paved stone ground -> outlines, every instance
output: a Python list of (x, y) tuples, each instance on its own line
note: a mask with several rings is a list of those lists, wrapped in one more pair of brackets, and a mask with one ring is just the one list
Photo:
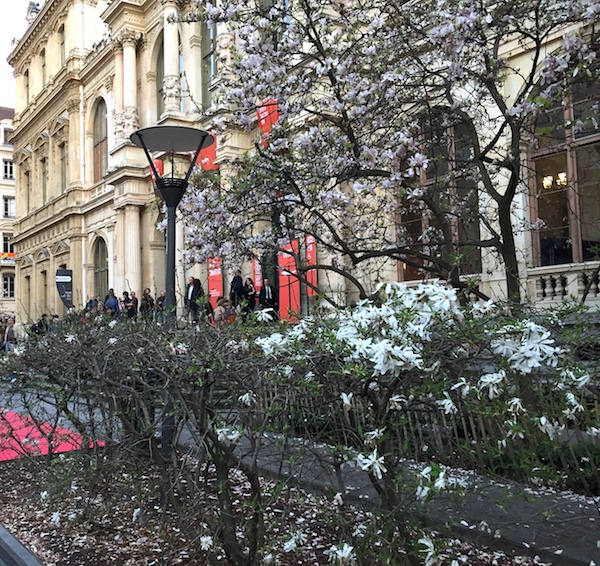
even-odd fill
[[(464, 499), (458, 502), (440, 496), (428, 504), (411, 503), (411, 510), (418, 516), (425, 517), (434, 528), (450, 526), (450, 532), (462, 539), (470, 540), (507, 552), (536, 555), (560, 566), (588, 566), (600, 563), (600, 497), (595, 501), (578, 495), (541, 489), (533, 489), (509, 482), (496, 482), (469, 472), (459, 472), (461, 476), (470, 486)], [(346, 501), (376, 508), (379, 504), (379, 498), (366, 473), (349, 464), (343, 464), (339, 479), (327, 464), (328, 459), (325, 447), (304, 442), (285, 443), (281, 437), (265, 437), (258, 454), (257, 464), (265, 476), (285, 480), (309, 490), (334, 494), (340, 491), (340, 483), (347, 487)], [(4, 529), (0, 526), (0, 566), (44, 566)], [(249, 446), (241, 443), (238, 449), (241, 458), (248, 459)], [(419, 469), (407, 464), (407, 473), (419, 473)]]
[[(578, 495), (542, 489), (534, 489), (507, 482), (495, 482), (467, 471), (458, 473), (470, 485), (465, 498), (458, 502), (440, 496), (428, 504), (412, 503), (410, 509), (434, 526), (451, 525), (451, 532), (460, 538), (479, 542), (498, 550), (534, 555), (561, 566), (589, 566), (595, 563), (600, 566), (600, 497), (595, 500)], [(282, 439), (265, 438), (258, 457), (258, 465), (265, 475), (287, 480), (310, 490), (337, 493), (340, 481), (323, 465), (326, 458), (325, 447), (302, 442), (284, 445)], [(378, 506), (379, 498), (366, 473), (349, 464), (342, 466), (342, 480), (347, 490), (346, 499), (351, 503)], [(407, 473), (419, 473), (418, 469), (407, 465)], [(240, 449), (241, 456), (247, 448), (242, 445)]]

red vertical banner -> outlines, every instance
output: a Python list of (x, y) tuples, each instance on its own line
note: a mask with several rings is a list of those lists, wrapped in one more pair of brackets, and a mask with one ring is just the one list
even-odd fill
[(279, 297), (279, 306), (280, 318), (284, 320), (297, 320), (291, 313), (300, 313), (300, 286), (295, 257), (298, 253), (298, 240), (292, 240), (292, 242), (286, 245), (278, 254)]
[(208, 297), (213, 309), (216, 308), (216, 303), (218, 298), (223, 295), (223, 278), (221, 266), (222, 266), (222, 259), (218, 257), (208, 259)]
[[(162, 177), (164, 173), (164, 168), (163, 161), (159, 159), (154, 159), (153, 162), (154, 167), (157, 171), (158, 175)], [(154, 169), (150, 166), (150, 174), (153, 182), (156, 182), (156, 177), (154, 173)]]
[[(317, 265), (317, 253), (316, 240), (313, 235), (308, 234), (305, 238), (306, 252), (306, 256), (305, 260), (306, 266)], [(306, 272), (307, 288), (307, 294), (309, 297), (317, 295), (317, 290), (313, 287), (317, 287), (317, 270), (315, 269)]]
[(272, 130), (272, 126), (278, 121), (280, 115), (277, 102), (275, 99), (269, 98), (260, 103), (257, 108), (258, 128), (262, 135), (262, 142), (264, 147), (267, 147), (268, 143), (268, 136)]
[(252, 260), (252, 277), (255, 289), (258, 294), (262, 286), (262, 269), (261, 264), (255, 256)]
[[(212, 133), (214, 141), (211, 145), (207, 147), (200, 150), (196, 163), (200, 165), (201, 169), (204, 171), (219, 170), (219, 165), (216, 161), (217, 138), (216, 134)], [(191, 153), (192, 159), (194, 155), (194, 152)]]

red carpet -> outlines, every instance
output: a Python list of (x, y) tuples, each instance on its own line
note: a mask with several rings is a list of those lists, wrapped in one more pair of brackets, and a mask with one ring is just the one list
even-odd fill
[[(0, 461), (12, 460), (25, 456), (41, 456), (46, 455), (50, 452), (55, 453), (61, 453), (80, 449), (83, 445), (83, 440), (80, 434), (61, 427), (55, 427), (48, 423), (36, 423), (31, 417), (20, 415), (12, 411), (5, 411), (0, 408)], [(100, 441), (97, 445), (104, 445)]]

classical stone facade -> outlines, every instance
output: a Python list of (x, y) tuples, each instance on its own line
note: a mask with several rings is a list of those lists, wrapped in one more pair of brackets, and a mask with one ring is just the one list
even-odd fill
[[(14, 143), (17, 183), (17, 216), (13, 240), (17, 251), (16, 280), (19, 298), (18, 315), (22, 321), (34, 319), (44, 312), (62, 314), (65, 310), (54, 285), (57, 269), (73, 270), (73, 306), (82, 307), (91, 295), (103, 297), (110, 287), (118, 294), (125, 290), (135, 290), (139, 295), (146, 286), (157, 294), (165, 287), (165, 238), (155, 225), (161, 216), (161, 203), (154, 191), (145, 154), (128, 140), (137, 128), (160, 124), (192, 125), (210, 130), (211, 123), (201, 123), (198, 108), (208, 106), (213, 77), (202, 71), (203, 27), (200, 23), (181, 25), (170, 23), (170, 18), (179, 14), (180, 3), (173, 0), (48, 0), (31, 19), (29, 27), (10, 55), (17, 83)], [(187, 276), (182, 261), (178, 261), (178, 292), (182, 294)], [(181, 247), (182, 231), (180, 227), (177, 247)]]

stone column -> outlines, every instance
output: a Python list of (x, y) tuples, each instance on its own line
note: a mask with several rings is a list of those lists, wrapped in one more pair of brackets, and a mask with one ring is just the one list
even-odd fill
[(117, 297), (120, 297), (122, 292), (126, 290), (125, 277), (125, 252), (126, 246), (125, 242), (126, 238), (125, 210), (119, 207), (116, 211), (117, 219), (114, 252), (114, 258), (115, 271), (113, 284), (113, 288)]
[(121, 36), (123, 47), (123, 132), (124, 138), (129, 138), (130, 134), (137, 130), (139, 125), (137, 103), (137, 70), (136, 51), (137, 45), (140, 39), (140, 34), (129, 31), (125, 31)]
[(124, 290), (134, 290), (139, 299), (142, 291), (141, 270), (142, 266), (141, 257), (140, 211), (139, 206), (129, 204), (125, 206), (125, 221), (126, 231), (125, 254), (125, 286)]
[(113, 111), (113, 116), (115, 143), (117, 146), (124, 138), (124, 120), (123, 116), (124, 106), (124, 62), (123, 45), (120, 40), (114, 40), (112, 46), (114, 53), (114, 63), (115, 67), (114, 84), (114, 95), (115, 107)]
[(163, 90), (165, 98), (165, 114), (172, 112), (178, 112), (180, 109), (180, 84), (179, 61), (179, 42), (178, 27), (176, 23), (168, 22), (169, 18), (177, 18), (177, 12), (176, 2), (172, 0), (163, 0), (163, 18), (164, 24), (163, 39), (164, 61), (164, 69)]
[(68, 113), (69, 123), (67, 146), (68, 157), (67, 161), (68, 173), (67, 172), (69, 187), (79, 188), (83, 186), (84, 179), (82, 177), (79, 157), (86, 148), (81, 148), (81, 129), (83, 126), (80, 119), (81, 101), (78, 93), (74, 93), (68, 98), (66, 108)]

